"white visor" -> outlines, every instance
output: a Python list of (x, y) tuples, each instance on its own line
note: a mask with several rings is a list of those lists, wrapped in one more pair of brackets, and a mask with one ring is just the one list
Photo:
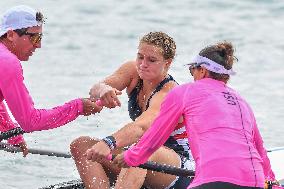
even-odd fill
[(193, 65), (195, 63), (200, 66), (206, 68), (206, 69), (215, 73), (231, 75), (235, 75), (237, 73), (232, 70), (233, 69), (228, 70), (223, 66), (205, 57), (198, 55), (193, 59), (193, 63), (191, 64), (186, 64), (189, 65)]

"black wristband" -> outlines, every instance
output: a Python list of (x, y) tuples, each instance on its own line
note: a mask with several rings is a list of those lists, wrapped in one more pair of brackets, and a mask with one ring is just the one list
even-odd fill
[(112, 136), (108, 136), (102, 139), (102, 141), (104, 141), (112, 151), (113, 150), (116, 148), (116, 141), (114, 137)]

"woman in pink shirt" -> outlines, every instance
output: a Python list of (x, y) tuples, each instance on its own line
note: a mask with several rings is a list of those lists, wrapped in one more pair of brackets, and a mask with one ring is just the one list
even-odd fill
[[(224, 42), (204, 48), (189, 66), (190, 71), (194, 78), (195, 82), (182, 85), (175, 88), (168, 94), (161, 106), (160, 112), (150, 128), (136, 145), (117, 157), (114, 161), (121, 166), (136, 166), (147, 161), (148, 157), (165, 142), (167, 138), (174, 128), (180, 116), (184, 117), (187, 132), (190, 133), (189, 138), (189, 142), (193, 156), (196, 162), (196, 173), (193, 181), (188, 188), (201, 189), (255, 189), (264, 187), (265, 179), (274, 180), (274, 174), (271, 169), (270, 163), (266, 151), (263, 146), (263, 142), (257, 126), (253, 112), (245, 100), (234, 90), (225, 84), (234, 73), (232, 69), (234, 59), (233, 48), (229, 42)], [(92, 158), (92, 154), (88, 154), (90, 159)]]

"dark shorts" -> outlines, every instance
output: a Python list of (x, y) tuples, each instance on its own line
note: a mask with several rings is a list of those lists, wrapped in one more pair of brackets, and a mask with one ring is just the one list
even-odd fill
[(186, 189), (189, 185), (193, 179), (193, 176), (192, 178), (190, 177), (179, 177), (178, 179), (173, 186), (172, 186), (168, 189)]
[(223, 182), (211, 182), (209, 183), (204, 184), (191, 188), (192, 189), (262, 189), (264, 188), (256, 187), (251, 187), (236, 185), (231, 183)]

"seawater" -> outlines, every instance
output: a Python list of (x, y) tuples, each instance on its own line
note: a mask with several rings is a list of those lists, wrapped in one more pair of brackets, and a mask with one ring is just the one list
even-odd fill
[[(234, 65), (237, 75), (231, 78), (229, 85), (237, 90), (249, 103), (253, 108), (266, 148), (284, 146), (283, 134), (284, 110), (284, 68), (283, 64), (284, 54), (284, 39), (283, 35), (284, 27), (284, 1), (278, 0), (242, 0), (238, 1), (226, 0), (181, 0), (175, 1), (165, 0), (161, 1), (155, 0), (134, 1), (128, 0), (117, 1), (113, 0), (84, 0), (80, 1), (72, 0), (67, 1), (57, 0), (34, 1), (30, 0), (0, 0), (0, 14), (10, 7), (21, 4), (29, 5), (42, 11), (47, 18), (44, 28), (44, 37), (42, 43), (42, 48), (37, 50), (28, 62), (23, 63), (25, 82), (28, 88), (37, 108), (51, 108), (77, 97), (88, 97), (88, 93), (91, 86), (111, 73), (127, 60), (135, 59), (139, 37), (150, 31), (164, 31), (173, 37), (177, 44), (177, 55), (170, 72), (180, 84), (193, 80), (184, 64), (188, 63), (204, 46), (225, 40), (230, 41), (234, 44), (239, 61)], [(57, 158), (35, 155), (30, 155), (26, 158), (22, 158), (21, 154), (12, 154), (0, 151), (1, 160), (0, 167), (0, 189), (32, 189), (79, 178), (72, 159)], [(98, 115), (80, 118), (64, 127), (49, 131), (36, 132), (24, 135), (29, 147), (67, 152), (71, 141), (79, 136), (86, 135), (100, 138), (110, 134), (130, 121), (127, 110), (127, 95), (121, 95), (122, 107), (110, 110), (104, 110)]]

